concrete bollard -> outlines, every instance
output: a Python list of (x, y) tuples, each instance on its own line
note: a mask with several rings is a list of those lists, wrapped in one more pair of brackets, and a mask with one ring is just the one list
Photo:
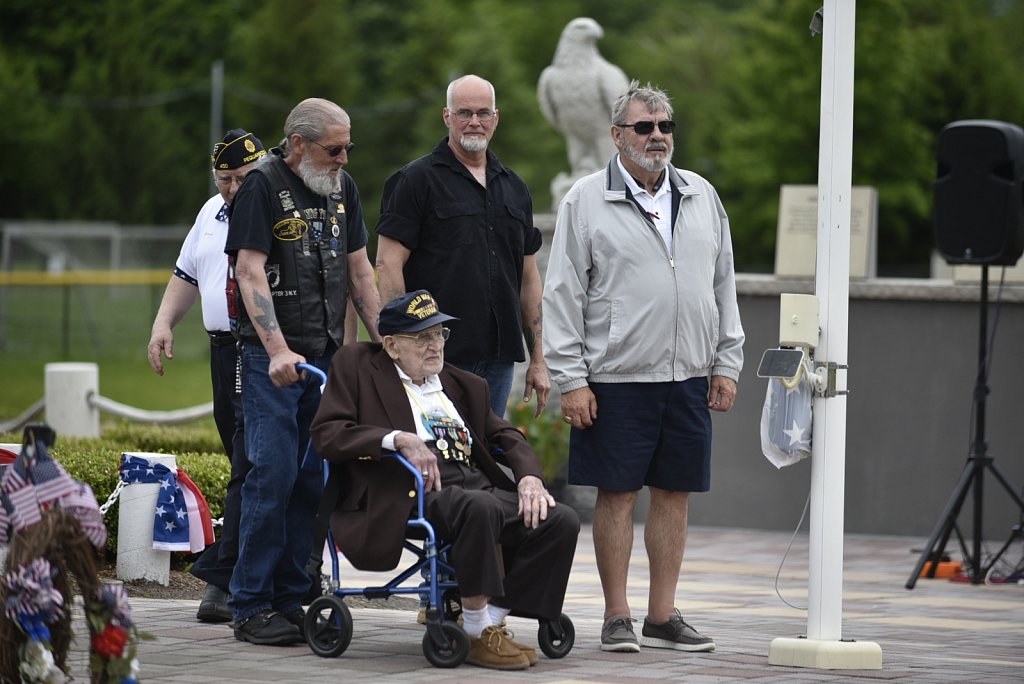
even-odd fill
[[(118, 579), (125, 580), (145, 579), (157, 582), (165, 587), (170, 584), (170, 551), (153, 550), (153, 531), (154, 513), (160, 488), (160, 483), (126, 485), (120, 492), (119, 503), (116, 574)], [(161, 464), (172, 470), (176, 471), (176, 461), (173, 455), (130, 452), (126, 455), (143, 458), (155, 464)]]
[(96, 437), (100, 436), (99, 409), (90, 405), (87, 398), (90, 393), (98, 394), (98, 366), (94, 363), (47, 363), (45, 367), (45, 397), (47, 422), (59, 435), (68, 436)]

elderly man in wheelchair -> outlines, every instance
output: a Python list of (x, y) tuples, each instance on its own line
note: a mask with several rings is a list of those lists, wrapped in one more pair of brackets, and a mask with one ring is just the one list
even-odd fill
[[(463, 627), (470, 640), (466, 663), (501, 670), (525, 669), (539, 660), (534, 648), (514, 641), (504, 625), (508, 614), (558, 623), (578, 536), (580, 520), (571, 508), (556, 503), (543, 484), (539, 461), (520, 431), (491, 411), (487, 381), (444, 363), (444, 344), (450, 332), (441, 325), (454, 318), (441, 312), (429, 292), (421, 290), (397, 297), (381, 310), (379, 324), (382, 343), (357, 343), (343, 347), (335, 355), (318, 412), (311, 427), (311, 440), (318, 454), (329, 463), (341, 491), (329, 523), (338, 547), (355, 567), (365, 570), (390, 570), (398, 566), (415, 497), (414, 476), (395, 460), (381, 458), (388, 451), (396, 451), (422, 474), (425, 494), (424, 512), (439, 536), (451, 543), (449, 562), (455, 571), (462, 605)], [(498, 464), (511, 470), (511, 477)]]

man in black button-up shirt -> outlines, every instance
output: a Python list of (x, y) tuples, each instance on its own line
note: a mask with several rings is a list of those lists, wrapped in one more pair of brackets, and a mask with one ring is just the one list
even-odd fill
[(524, 401), (528, 401), (536, 390), (538, 416), (547, 401), (550, 384), (542, 350), (541, 280), (535, 257), (543, 238), (533, 223), (532, 202), (526, 183), (486, 149), (499, 121), (492, 84), (472, 74), (453, 81), (448, 88), (446, 106), (441, 114), (450, 134), (429, 153), (399, 170), (385, 183), (379, 224), (377, 263), (381, 300), (387, 302), (410, 290), (429, 289), (442, 307), (460, 320), (451, 322), (452, 335), (446, 346), (446, 357), (452, 364), (488, 379), (494, 411), (503, 416), (511, 386), (515, 361), (524, 361), (523, 337), (529, 354)]

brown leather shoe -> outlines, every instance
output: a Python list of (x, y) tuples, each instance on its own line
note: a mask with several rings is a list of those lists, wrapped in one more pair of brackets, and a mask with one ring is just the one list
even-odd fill
[(466, 659), (467, 663), (481, 667), (499, 670), (521, 670), (530, 668), (530, 661), (505, 635), (499, 626), (490, 626), (485, 628), (479, 638), (470, 637), (470, 650)]
[(539, 660), (539, 657), (536, 650), (528, 645), (522, 644), (513, 640), (514, 634), (502, 623), (499, 627), (508, 642), (526, 656), (530, 666), (536, 665)]

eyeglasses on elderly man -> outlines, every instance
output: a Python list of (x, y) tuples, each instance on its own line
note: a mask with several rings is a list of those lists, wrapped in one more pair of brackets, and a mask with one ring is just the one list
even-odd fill
[(448, 340), (450, 336), (451, 330), (445, 326), (439, 329), (426, 331), (418, 334), (396, 333), (392, 333), (392, 336), (405, 338), (413, 340), (418, 347), (426, 347), (431, 343), (439, 341), (443, 342)]

